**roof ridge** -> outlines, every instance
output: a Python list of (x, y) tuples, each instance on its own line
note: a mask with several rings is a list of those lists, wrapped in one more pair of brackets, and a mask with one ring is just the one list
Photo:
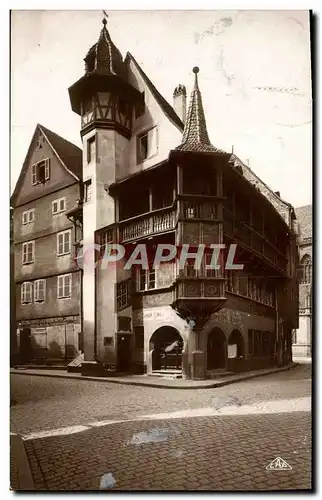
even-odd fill
[(164, 112), (167, 116), (181, 131), (184, 129), (184, 125), (182, 121), (174, 109), (169, 103), (162, 95), (157, 89), (141, 67), (132, 54), (128, 51), (125, 58), (124, 63), (127, 64), (128, 60), (132, 60), (148, 87), (151, 92)]
[(283, 203), (288, 206), (290, 206), (294, 209), (293, 205), (282, 198), (276, 194), (276, 192), (264, 181), (256, 174), (256, 172), (239, 157), (234, 153), (232, 153), (230, 158), (234, 158), (237, 160), (242, 163), (243, 167), (249, 170), (269, 191), (273, 194), (275, 198)]
[(72, 146), (76, 148), (80, 151), (82, 152), (82, 149), (74, 143), (65, 138), (57, 133), (49, 129), (43, 125), (39, 123), (37, 123), (37, 127), (39, 127), (44, 130), (56, 136), (60, 139), (64, 141)]

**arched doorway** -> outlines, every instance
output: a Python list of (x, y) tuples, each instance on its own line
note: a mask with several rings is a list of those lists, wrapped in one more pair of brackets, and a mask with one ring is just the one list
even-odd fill
[(174, 328), (169, 326), (165, 326), (157, 329), (153, 334), (150, 340), (150, 351), (153, 350), (152, 355), (152, 370), (182, 370), (182, 352), (184, 343), (182, 338), (178, 331)]
[(227, 367), (226, 366), (227, 350), (227, 344), (225, 335), (223, 331), (219, 328), (215, 328), (208, 334), (207, 345), (207, 370), (213, 370)]
[(233, 330), (229, 336), (228, 343), (228, 345), (233, 346), (231, 345), (236, 345), (236, 356), (234, 357), (240, 358), (244, 356), (245, 352), (245, 345), (244, 340), (242, 334), (239, 330), (235, 329), (236, 330)]

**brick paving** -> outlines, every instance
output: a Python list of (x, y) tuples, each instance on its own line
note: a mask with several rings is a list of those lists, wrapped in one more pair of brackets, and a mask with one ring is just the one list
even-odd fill
[[(210, 417), (199, 417), (191, 419), (132, 422), (94, 429), (73, 435), (40, 439), (25, 442), (36, 490), (99, 490), (102, 476), (112, 474), (116, 482), (112, 490), (235, 490), (239, 491), (256, 490), (278, 490), (311, 489), (311, 461), (310, 413), (304, 412), (289, 414)], [(281, 457), (291, 466), (292, 470), (267, 471), (265, 467), (277, 456)], [(161, 435), (163, 441), (136, 443), (134, 436), (143, 432), (148, 433), (154, 430), (154, 436)]]
[[(248, 491), (302, 489), (310, 489), (311, 457), (310, 412), (283, 413), (181, 418), (176, 420), (140, 421), (119, 423), (65, 436), (48, 437), (24, 442), (36, 490), (98, 490), (107, 478), (116, 480), (113, 490), (219, 490)], [(17, 403), (11, 410), (11, 420), (15, 432), (26, 433), (97, 421), (136, 417), (145, 414), (219, 406), (229, 399), (242, 404), (307, 397), (311, 395), (310, 365), (303, 365), (293, 370), (214, 389), (201, 389), (190, 391), (136, 387), (95, 382), (12, 375), (11, 392)], [(266, 471), (265, 467), (279, 455), (293, 467), (291, 471)], [(155, 441), (136, 444), (141, 432), (152, 433)]]

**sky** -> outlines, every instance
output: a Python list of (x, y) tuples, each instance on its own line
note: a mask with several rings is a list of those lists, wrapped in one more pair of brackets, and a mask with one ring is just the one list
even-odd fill
[[(141, 11), (122, 11), (110, 10), (107, 27), (113, 41), (124, 57), (127, 51), (131, 52), (162, 95), (172, 104), (174, 88), (180, 83), (186, 85), (189, 99), (194, 79), (192, 68), (199, 65), (199, 85), (202, 95), (210, 140), (217, 147), (230, 152), (234, 145), (234, 152), (267, 184), (275, 191), (280, 191), (281, 197), (296, 207), (312, 203), (312, 108), (309, 16), (308, 11), (205, 10)], [(90, 46), (97, 41), (102, 25), (103, 11), (69, 10), (46, 10), (30, 11), (16, 10), (12, 12), (11, 31), (11, 191), (13, 191), (37, 123), (41, 124), (81, 147), (80, 132), (80, 117), (71, 111), (68, 88), (84, 74), (84, 58)]]

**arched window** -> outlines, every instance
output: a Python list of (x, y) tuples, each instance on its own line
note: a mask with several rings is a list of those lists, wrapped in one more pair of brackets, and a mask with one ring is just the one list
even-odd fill
[(308, 255), (304, 255), (301, 261), (302, 276), (301, 281), (303, 283), (311, 283), (311, 279), (312, 267), (311, 257)]

